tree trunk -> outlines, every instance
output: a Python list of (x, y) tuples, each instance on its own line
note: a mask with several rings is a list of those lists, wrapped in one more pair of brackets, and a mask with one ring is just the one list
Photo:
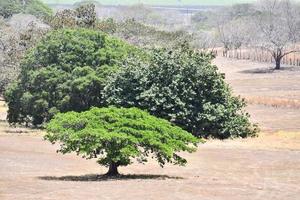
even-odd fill
[(281, 61), (282, 57), (278, 57), (274, 59), (276, 60), (275, 61), (276, 65), (275, 70), (279, 70), (281, 66)]
[(115, 163), (111, 163), (109, 167), (109, 170), (106, 175), (111, 176), (115, 176), (119, 175), (118, 169), (118, 165)]

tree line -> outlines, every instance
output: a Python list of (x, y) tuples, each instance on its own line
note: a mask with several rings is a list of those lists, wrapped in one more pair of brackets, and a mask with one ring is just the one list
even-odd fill
[(288, 0), (261, 0), (253, 4), (240, 4), (217, 11), (214, 16), (202, 14), (204, 17), (199, 16), (195, 19), (211, 25), (211, 29), (216, 33), (216, 38), (214, 46), (209, 47), (212, 48), (222, 45), (225, 51), (252, 48), (260, 48), (266, 51), (273, 57), (275, 65), (275, 69), (280, 69), (283, 58), (288, 55), (300, 51), (299, 40), (300, 42), (300, 4), (296, 2)]

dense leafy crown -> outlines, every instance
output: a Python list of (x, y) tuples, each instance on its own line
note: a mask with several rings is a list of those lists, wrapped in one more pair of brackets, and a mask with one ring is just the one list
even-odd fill
[(107, 104), (129, 107), (133, 106), (148, 110), (153, 115), (172, 121), (177, 125), (194, 134), (200, 136), (208, 137), (210, 136), (223, 139), (230, 137), (244, 137), (252, 135), (256, 132), (256, 128), (249, 121), (248, 114), (243, 111), (245, 104), (243, 100), (233, 96), (229, 87), (224, 80), (224, 76), (217, 71), (217, 67), (211, 64), (211, 56), (192, 51), (185, 47), (181, 47), (176, 50), (169, 51), (164, 49), (157, 49), (151, 52), (149, 62), (140, 61), (136, 59), (129, 60), (126, 67), (113, 77), (107, 85), (104, 91)]
[(162, 166), (167, 163), (170, 163), (182, 165), (186, 163), (186, 160), (176, 153), (182, 151), (192, 152), (196, 150), (195, 147), (199, 140), (189, 133), (165, 120), (157, 118), (137, 108), (123, 108), (109, 107), (107, 108), (92, 108), (91, 110), (79, 113), (75, 112), (70, 112), (56, 115), (47, 125), (48, 134), (44, 137), (53, 143), (58, 142), (61, 144), (60, 152), (65, 153), (76, 152), (84, 157), (88, 159), (94, 158), (98, 158), (98, 163), (105, 166), (109, 166), (113, 163), (117, 166), (125, 166), (130, 164), (135, 159), (142, 163), (147, 161), (147, 157), (150, 156), (157, 159), (158, 163)]
[(119, 68), (120, 64), (127, 56), (131, 52), (137, 51), (134, 47), (130, 46), (123, 42), (108, 36), (100, 32), (83, 29), (78, 29), (74, 30), (62, 30), (54, 31), (49, 34), (30, 52), (29, 52), (21, 66), (20, 80), (9, 87), (4, 95), (9, 107), (8, 117), (9, 123), (30, 123), (37, 125), (46, 121), (59, 111), (63, 112), (72, 110), (77, 111), (87, 110), (92, 106), (99, 106), (102, 101), (101, 91), (104, 86), (105, 77), (113, 71)]

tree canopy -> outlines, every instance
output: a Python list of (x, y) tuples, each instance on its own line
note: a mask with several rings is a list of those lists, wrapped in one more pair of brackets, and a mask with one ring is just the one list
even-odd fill
[(104, 87), (107, 75), (116, 70), (121, 66), (121, 62), (131, 53), (137, 52), (137, 49), (117, 39), (111, 37), (101, 32), (83, 29), (56, 30), (50, 33), (31, 51), (26, 56), (21, 65), (21, 71), (19, 80), (8, 88), (5, 93), (5, 98), (8, 104), (9, 109), (8, 114), (8, 119), (10, 123), (24, 123), (38, 125), (50, 119), (53, 115), (59, 111), (64, 112), (73, 110), (78, 111), (86, 110), (93, 106), (101, 106), (102, 99), (101, 91)]
[(179, 48), (170, 50), (166, 49), (155, 49), (149, 53), (150, 58), (147, 62), (136, 58), (128, 60), (125, 67), (112, 77), (104, 89), (104, 97), (109, 105), (114, 105), (126, 107), (137, 107), (146, 110), (155, 116), (169, 120), (195, 135), (203, 137), (213, 137), (222, 139), (232, 137), (246, 137), (252, 135), (257, 131), (256, 127), (249, 122), (249, 116), (243, 109), (246, 105), (244, 101), (238, 97), (233, 96), (231, 90), (224, 80), (224, 75), (218, 72), (217, 67), (211, 64), (211, 55), (196, 52), (184, 46)]
[(231, 90), (224, 80), (224, 75), (218, 72), (218, 68), (211, 64), (212, 56), (208, 54), (197, 52), (190, 48), (187, 43), (175, 48), (155, 48), (151, 50), (141, 50), (122, 41), (97, 31), (77, 28), (78, 29), (61, 29), (50, 32), (34, 49), (27, 54), (21, 65), (21, 71), (19, 80), (7, 89), (4, 96), (8, 104), (8, 123), (18, 123), (37, 126), (49, 121), (57, 112), (78, 111), (85, 111), (94, 106), (99, 107), (107, 106), (136, 107), (147, 111), (154, 116), (168, 120), (199, 137), (211, 137), (223, 139), (233, 137), (245, 137), (255, 135), (257, 127), (249, 122), (249, 114), (244, 111), (245, 103), (243, 99), (233, 96)]
[(79, 113), (75, 112), (69, 112), (57, 115), (48, 123), (47, 128), (48, 133), (44, 138), (53, 143), (60, 143), (60, 152), (64, 154), (74, 152), (88, 159), (98, 159), (98, 163), (109, 168), (108, 175), (118, 175), (118, 166), (126, 166), (132, 163), (133, 160), (143, 163), (147, 162), (149, 157), (155, 158), (161, 167), (168, 163), (172, 163), (176, 165), (184, 165), (187, 161), (177, 153), (181, 151), (194, 152), (196, 146), (199, 140), (189, 133), (165, 120), (154, 117), (144, 111), (134, 108), (122, 108), (110, 107), (108, 108), (92, 108), (91, 110)]

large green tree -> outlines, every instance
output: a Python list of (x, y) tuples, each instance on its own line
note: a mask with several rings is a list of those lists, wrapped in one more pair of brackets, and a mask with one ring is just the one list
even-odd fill
[(101, 91), (104, 87), (107, 75), (118, 69), (122, 62), (130, 53), (139, 51), (136, 48), (100, 32), (84, 29), (76, 29), (72, 30), (60, 30), (51, 32), (31, 51), (27, 54), (25, 59), (22, 63), (20, 76), (18, 81), (10, 86), (6, 91), (5, 96), (9, 108), (8, 113), (8, 119), (10, 123), (22, 123), (38, 125), (48, 120), (58, 111), (64, 112), (73, 110), (78, 111), (86, 110), (93, 106), (100, 106), (103, 100), (101, 95)]
[(70, 112), (56, 115), (47, 126), (48, 134), (44, 137), (52, 143), (58, 142), (60, 145), (60, 152), (64, 154), (74, 152), (88, 159), (97, 158), (99, 164), (109, 167), (108, 175), (114, 176), (118, 174), (118, 167), (130, 165), (134, 159), (143, 164), (148, 161), (148, 157), (152, 157), (156, 159), (158, 163), (162, 166), (168, 163), (183, 165), (187, 162), (178, 152), (182, 151), (193, 152), (196, 150), (196, 146), (199, 140), (189, 133), (165, 120), (154, 117), (147, 113), (136, 108), (120, 108), (111, 107), (107, 108), (92, 108), (91, 110), (79, 113), (75, 112)]
[(148, 111), (155, 116), (163, 118), (173, 122), (177, 125), (198, 136), (220, 138), (222, 139), (232, 137), (246, 137), (252, 135), (257, 131), (256, 126), (251, 124), (249, 120), (249, 115), (243, 109), (246, 105), (244, 101), (237, 97), (233, 96), (231, 90), (224, 80), (224, 75), (218, 72), (218, 68), (211, 64), (212, 56), (196, 52), (185, 46), (170, 50), (164, 49), (155, 49), (149, 53), (149, 60), (146, 62), (137, 58), (129, 59), (124, 68), (111, 78), (104, 91), (104, 94), (107, 104), (125, 107), (137, 107)]

